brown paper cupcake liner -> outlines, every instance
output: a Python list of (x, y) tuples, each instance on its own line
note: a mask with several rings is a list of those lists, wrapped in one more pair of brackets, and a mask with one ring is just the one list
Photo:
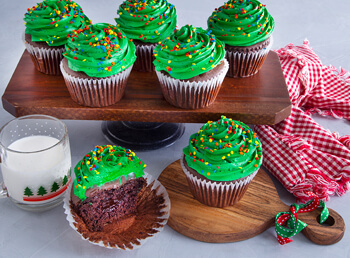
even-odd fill
[(173, 78), (159, 71), (156, 71), (159, 80), (163, 95), (167, 102), (174, 106), (187, 109), (196, 109), (203, 108), (208, 106), (214, 102), (220, 90), (220, 88), (229, 67), (228, 63), (226, 59), (224, 59), (224, 68), (214, 77), (205, 81), (186, 81)]
[(93, 244), (110, 249), (133, 250), (141, 247), (147, 241), (155, 236), (162, 231), (168, 220), (170, 213), (170, 200), (167, 192), (163, 185), (149, 174), (145, 173), (144, 177), (147, 181), (147, 185), (144, 190), (142, 196), (138, 202), (137, 207), (137, 214), (129, 228), (124, 229), (125, 225), (131, 222), (126, 220), (121, 222), (112, 224), (113, 229), (109, 233), (99, 232), (89, 232), (83, 221), (71, 208), (70, 199), (72, 186), (67, 189), (63, 203), (66, 216), (70, 226), (81, 236), (83, 240), (86, 240)]
[(153, 52), (155, 45), (141, 45), (135, 44), (136, 50), (136, 56), (137, 56), (136, 60), (134, 64), (133, 70), (143, 72), (151, 72), (155, 71), (155, 68), (153, 62), (154, 61)]
[(34, 65), (37, 70), (45, 74), (52, 75), (61, 75), (60, 67), (60, 63), (63, 58), (63, 53), (66, 49), (64, 47), (60, 48), (51, 48), (53, 49), (47, 48), (47, 49), (39, 47), (36, 47), (32, 45), (23, 39), (25, 43), (25, 46), (30, 55), (31, 58)]
[(62, 62), (61, 63), (60, 68), (70, 95), (73, 100), (79, 104), (84, 106), (95, 107), (102, 107), (112, 105), (119, 101), (123, 97), (125, 90), (128, 78), (132, 69), (132, 65), (118, 74), (103, 78), (80, 78), (69, 75), (64, 69)]
[(226, 50), (226, 56), (225, 56), (229, 63), (229, 68), (226, 76), (235, 78), (252, 76), (258, 72), (263, 64), (272, 46), (273, 40), (271, 36), (270, 41), (268, 46), (259, 50), (249, 52), (245, 52), (233, 51)]
[(181, 160), (181, 165), (184, 172), (186, 176), (189, 186), (191, 192), (195, 199), (204, 204), (209, 206), (222, 208), (224, 207), (231, 206), (238, 202), (242, 198), (248, 187), (250, 183), (259, 170), (257, 170), (248, 176), (231, 182), (215, 182), (201, 179), (196, 176), (192, 175), (187, 169), (183, 163), (183, 157), (179, 160)]

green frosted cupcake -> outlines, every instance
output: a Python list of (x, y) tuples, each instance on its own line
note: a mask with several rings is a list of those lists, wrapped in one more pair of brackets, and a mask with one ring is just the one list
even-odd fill
[(272, 45), (272, 35), (275, 25), (274, 18), (270, 15), (265, 6), (256, 0), (231, 0), (226, 3), (215, 10), (207, 21), (209, 31), (214, 34), (219, 39), (225, 43), (226, 57), (230, 65), (227, 76), (232, 77), (245, 77), (253, 75), (259, 71)]
[(236, 203), (242, 198), (250, 183), (258, 171), (262, 163), (262, 151), (261, 144), (256, 135), (248, 126), (241, 122), (226, 118), (224, 115), (218, 121), (205, 123), (198, 132), (190, 136), (189, 143), (183, 150), (183, 156), (181, 160), (181, 164), (188, 181), (191, 192), (197, 200), (209, 206), (220, 207), (230, 206)]
[(151, 238), (162, 230), (168, 219), (170, 210), (170, 201), (165, 188), (155, 179), (144, 171), (146, 165), (134, 152), (121, 146), (107, 145), (97, 145), (91, 151), (84, 155), (74, 168), (75, 178), (72, 187), (69, 188), (64, 200), (64, 210), (70, 225), (83, 239), (100, 246), (125, 250), (131, 250), (141, 246), (147, 238)]
[(136, 47), (136, 53), (137, 59), (133, 69), (139, 71), (146, 72), (150, 72), (154, 71), (153, 59), (153, 50), (157, 43), (163, 40), (167, 37), (172, 34), (176, 27), (177, 20), (176, 7), (165, 0), (125, 0), (119, 7), (117, 12), (119, 16), (115, 20), (119, 28), (123, 30), (128, 38), (132, 39)]
[(228, 68), (228, 64), (225, 58), (224, 44), (214, 36), (203, 29), (199, 27), (194, 27), (191, 25), (186, 25), (181, 28), (176, 30), (172, 35), (157, 45), (154, 51), (155, 60), (154, 63), (156, 71), (164, 97), (171, 104), (177, 107), (189, 109), (195, 109), (207, 107), (214, 102), (224, 79)]
[(65, 50), (64, 46), (67, 41), (67, 35), (73, 31), (82, 28), (91, 23), (90, 21), (83, 12), (82, 8), (76, 3), (70, 0), (64, 0), (60, 1), (54, 0), (46, 0), (30, 8), (28, 8), (24, 18), (26, 28), (25, 29), (24, 39), (26, 48), (30, 54), (36, 69), (43, 73), (53, 75), (61, 75), (59, 66), (62, 59), (62, 54)]
[(61, 69), (66, 85), (73, 100), (81, 105), (93, 107), (100, 107), (112, 105), (119, 101), (123, 96), (129, 76), (136, 58), (134, 44), (125, 36), (123, 32), (114, 25), (103, 23), (99, 23), (87, 26), (83, 29), (77, 30), (68, 35), (69, 40), (66, 45), (66, 52), (63, 53), (64, 58), (61, 63)]

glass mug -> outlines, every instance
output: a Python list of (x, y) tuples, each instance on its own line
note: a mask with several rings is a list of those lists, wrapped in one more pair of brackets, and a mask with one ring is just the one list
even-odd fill
[(29, 115), (14, 119), (3, 126), (0, 131), (0, 165), (3, 178), (2, 187), (0, 187), (0, 198), (8, 197), (19, 207), (26, 210), (35, 211), (42, 211), (50, 209), (60, 204), (63, 200), (65, 192), (71, 180), (71, 158), (69, 142), (66, 125), (59, 120), (53, 117), (45, 115)]

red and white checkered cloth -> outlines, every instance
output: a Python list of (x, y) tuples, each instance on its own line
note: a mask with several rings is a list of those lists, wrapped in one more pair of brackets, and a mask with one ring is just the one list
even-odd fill
[(311, 114), (317, 112), (322, 115), (330, 115), (337, 118), (350, 119), (350, 76), (343, 70), (338, 71), (334, 67), (324, 66), (318, 57), (309, 46), (308, 40), (302, 46), (295, 46), (291, 44), (276, 51), (279, 56), (286, 81), (292, 104), (292, 111), (290, 116), (281, 122), (273, 126), (257, 125), (254, 129), (262, 143), (264, 158), (263, 164), (283, 185), (287, 190), (295, 195), (301, 202), (309, 199), (307, 192), (311, 191), (324, 200), (328, 200), (331, 195), (336, 194), (341, 195), (350, 189), (350, 136), (340, 136), (325, 129), (312, 119)]

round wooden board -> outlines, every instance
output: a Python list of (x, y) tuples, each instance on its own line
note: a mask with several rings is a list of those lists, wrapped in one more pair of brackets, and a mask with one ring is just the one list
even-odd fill
[[(288, 211), (289, 207), (280, 200), (274, 184), (268, 175), (261, 168), (249, 186), (248, 190), (240, 201), (233, 206), (222, 208), (216, 208), (207, 206), (197, 201), (192, 195), (189, 190), (187, 181), (181, 167), (180, 161), (178, 160), (168, 166), (161, 174), (158, 179), (167, 190), (171, 201), (171, 209), (168, 224), (171, 228), (184, 235), (200, 241), (217, 243), (234, 242), (251, 238), (261, 233), (270, 227), (274, 226), (275, 217), (278, 212)], [(343, 236), (345, 229), (345, 225), (343, 220), (339, 214), (329, 208), (330, 216), (333, 220), (332, 225), (323, 226), (318, 223), (316, 219), (320, 212), (319, 208), (313, 212), (300, 214), (299, 218), (309, 225), (303, 232), (309, 239), (318, 244), (331, 244), (339, 241)]]

